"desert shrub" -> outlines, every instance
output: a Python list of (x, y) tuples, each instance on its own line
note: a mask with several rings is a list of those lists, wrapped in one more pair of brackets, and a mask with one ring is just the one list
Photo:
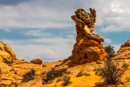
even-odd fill
[(18, 84), (15, 84), (15, 87), (18, 87)]
[(87, 73), (81, 69), (79, 73), (78, 73), (76, 77), (79, 77), (85, 75), (85, 76), (89, 76), (91, 75)]
[(58, 78), (56, 81), (56, 83), (63, 80), (62, 78)]
[(113, 53), (115, 53), (114, 47), (110, 45), (106, 46), (104, 48), (108, 55), (107, 59), (109, 60), (110, 58), (114, 56)]
[(43, 79), (44, 83), (43, 81), (43, 85), (45, 83), (49, 83), (47, 82), (54, 79), (54, 78), (62, 76), (63, 73), (67, 73), (67, 68), (60, 69), (56, 70), (57, 69), (53, 68), (51, 70), (46, 73), (46, 79)]
[(46, 67), (46, 64), (43, 64), (42, 67)]
[(23, 75), (22, 83), (23, 82), (27, 82), (34, 79), (35, 71), (34, 69), (30, 69), (32, 70)]
[(94, 72), (95, 70), (95, 74), (101, 76), (102, 74), (101, 67), (98, 67), (93, 70)]
[(1, 46), (0, 49), (1, 50), (2, 50)]
[(130, 87), (130, 82), (129, 82), (127, 83), (122, 87)]
[(127, 82), (130, 82), (130, 77), (127, 76), (125, 79)]
[(128, 63), (124, 63), (122, 67), (122, 68), (126, 69), (130, 66), (129, 65)]
[(119, 81), (119, 77), (123, 74), (123, 71), (119, 68), (111, 61), (107, 61), (104, 67), (102, 68), (101, 69), (101, 75), (104, 79), (105, 77), (105, 83), (112, 84), (114, 84), (118, 82)]
[(40, 75), (44, 75), (46, 72), (46, 71), (44, 71), (40, 73), (42, 74)]
[(10, 66), (13, 64), (13, 59), (11, 60), (10, 61), (5, 58), (4, 57), (3, 62)]
[(48, 81), (48, 84), (51, 84), (52, 82), (53, 81)]
[(70, 80), (71, 77), (69, 75), (65, 74), (63, 76), (63, 85), (65, 86), (71, 83)]

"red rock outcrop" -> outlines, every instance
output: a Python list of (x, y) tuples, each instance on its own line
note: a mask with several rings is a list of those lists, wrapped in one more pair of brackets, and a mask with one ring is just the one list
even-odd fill
[(116, 60), (119, 59), (130, 59), (130, 39), (129, 39), (124, 43), (123, 43), (118, 51), (115, 55), (115, 57), (111, 58)]
[(75, 15), (71, 16), (71, 18), (75, 21), (76, 25), (76, 31), (77, 33), (76, 42), (73, 47), (72, 54), (69, 58), (71, 60), (70, 64), (83, 64), (83, 63), (95, 61), (100, 60), (104, 60), (107, 54), (106, 53), (102, 44), (100, 43), (105, 41), (104, 40), (103, 38), (102, 38), (97, 34), (92, 33), (93, 30), (94, 32), (94, 27), (95, 27), (94, 23), (96, 22), (96, 13), (95, 9), (91, 9), (90, 7), (90, 13), (88, 13), (83, 9), (77, 9), (79, 10), (75, 11)]
[(11, 60), (14, 59), (12, 60), (17, 60), (17, 58), (11, 47), (12, 46), (6, 45), (1, 41), (0, 42), (0, 59), (6, 58), (5, 59)]

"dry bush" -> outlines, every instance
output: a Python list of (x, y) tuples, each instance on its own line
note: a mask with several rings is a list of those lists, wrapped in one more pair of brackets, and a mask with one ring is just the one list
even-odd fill
[(101, 69), (101, 74), (100, 74), (104, 79), (105, 77), (105, 83), (110, 84), (114, 84), (118, 82), (119, 82), (119, 77), (123, 74), (123, 70), (122, 70), (119, 68), (118, 68), (116, 64), (115, 64), (111, 61), (107, 61), (104, 67), (102, 68)]
[(124, 63), (122, 67), (122, 68), (126, 69), (130, 66), (129, 65), (128, 63)]
[(27, 82), (34, 79), (35, 71), (34, 69), (30, 69), (32, 70), (23, 75), (22, 83), (23, 82)]
[(63, 85), (65, 86), (71, 83), (70, 80), (71, 77), (69, 75), (65, 74), (63, 76)]
[(46, 73), (46, 77), (47, 78), (43, 79), (43, 84), (47, 83), (57, 77), (59, 77), (63, 75), (63, 73), (67, 73), (67, 68), (60, 69), (56, 70), (57, 69), (53, 68), (51, 70)]
[(91, 75), (81, 69), (80, 72), (75, 76), (77, 77), (84, 76), (82, 75), (89, 76)]

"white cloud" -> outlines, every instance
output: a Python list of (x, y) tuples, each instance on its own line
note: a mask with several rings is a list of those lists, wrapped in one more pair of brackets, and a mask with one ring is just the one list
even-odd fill
[[(29, 3), (20, 3), (20, 4), (12, 6), (13, 5), (4, 5), (0, 6), (1, 7), (0, 10), (0, 18), (1, 16), (0, 27), (1, 29), (10, 28), (61, 28), (72, 27), (73, 22), (71, 23), (67, 23), (68, 19), (70, 19), (70, 16), (71, 15), (67, 14), (68, 13), (67, 11), (63, 12), (65, 11), (57, 12), (56, 8), (55, 10), (48, 9), (50, 8), (45, 8), (41, 6), (37, 6), (39, 5), (34, 3), (33, 4)], [(66, 14), (64, 14), (65, 12)], [(68, 16), (68, 15), (69, 15), (69, 18)]]
[[(70, 16), (74, 14), (74, 11), (78, 8), (83, 8), (88, 11), (88, 8), (91, 7), (95, 8), (97, 11), (97, 21), (96, 26), (100, 26), (100, 27), (105, 25), (107, 27), (116, 26), (117, 29), (107, 30), (108, 31), (104, 30), (102, 31), (109, 32), (113, 31), (117, 32), (122, 31), (129, 31), (130, 23), (128, 19), (130, 18), (130, 7), (128, 3), (130, 1), (114, 0), (105, 0), (93, 1), (87, 0), (89, 1), (81, 0), (82, 1), (75, 0), (77, 1), (73, 0), (69, 1), (69, 2), (64, 0), (60, 1), (60, 0), (51, 1), (39, 0), (31, 0), (28, 2), (24, 2), (14, 5), (0, 5), (0, 29), (8, 30), (8, 32), (10, 28), (51, 28), (69, 28), (74, 26), (74, 21), (73, 23), (70, 17)], [(85, 4), (88, 3), (88, 5)]]
[(104, 39), (105, 43), (111, 44), (110, 43), (112, 42), (111, 39), (107, 38)]
[(42, 32), (46, 29), (36, 29), (34, 30), (29, 30), (29, 31), (25, 33), (25, 35), (34, 36), (41, 36), (39, 37), (48, 36), (53, 36), (48, 32)]
[(111, 26), (103, 27), (100, 29), (102, 33), (103, 32), (118, 32), (116, 31), (120, 32), (120, 28), (119, 28), (114, 25), (109, 25)]
[(29, 61), (35, 58), (40, 58), (44, 60), (42, 61), (51, 61), (64, 59), (69, 57), (70, 55), (71, 57), (71, 53), (73, 46), (74, 42), (75, 44), (75, 39), (73, 38), (62, 38), (56, 37), (58, 38), (42, 38), (38, 39), (26, 40), (14, 40), (16, 41), (8, 40), (1, 40), (5, 43), (11, 45), (12, 48), (16, 54), (19, 60), (20, 59), (25, 59)]

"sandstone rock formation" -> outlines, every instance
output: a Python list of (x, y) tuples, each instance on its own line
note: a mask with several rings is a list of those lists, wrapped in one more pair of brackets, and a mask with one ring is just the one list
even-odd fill
[(1, 60), (5, 58), (5, 59), (10, 60), (17, 60), (17, 58), (11, 47), (12, 46), (6, 45), (1, 41), (0, 42), (0, 58)]
[(115, 55), (115, 57), (111, 58), (116, 60), (119, 59), (130, 59), (130, 39), (129, 39), (124, 43), (123, 43), (118, 51)]
[(75, 11), (75, 15), (71, 16), (71, 17), (76, 24), (76, 33), (77, 31), (76, 43), (75, 43), (72, 51), (72, 55), (68, 58), (72, 61), (69, 63), (74, 64), (83, 64), (83, 63), (95, 61), (100, 60), (104, 60), (107, 54), (106, 53), (102, 44), (100, 43), (105, 41), (104, 40), (103, 38), (102, 38), (97, 34), (92, 33), (94, 30), (95, 25), (94, 24), (96, 21), (96, 13), (95, 9), (90, 8), (90, 13), (88, 13), (83, 9), (77, 9), (79, 10)]
[(35, 64), (42, 64), (42, 60), (39, 58), (35, 59), (34, 59), (29, 62), (31, 62)]

